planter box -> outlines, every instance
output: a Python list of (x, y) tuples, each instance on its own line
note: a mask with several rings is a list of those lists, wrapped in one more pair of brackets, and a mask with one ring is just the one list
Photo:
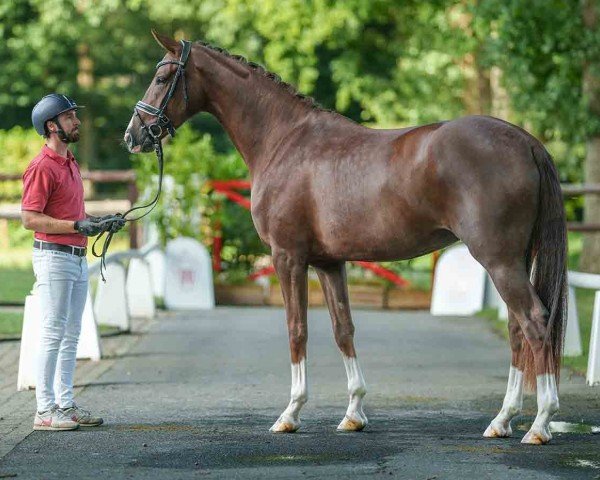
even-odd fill
[(255, 284), (246, 284), (244, 285), (215, 285), (215, 296), (216, 304), (221, 305), (252, 305), (250, 306), (264, 305), (268, 305), (268, 297), (266, 297), (262, 286)]
[(385, 287), (382, 285), (348, 285), (348, 289), (350, 301), (350, 306), (355, 307), (384, 308), (384, 299)]
[[(357, 307), (383, 309), (429, 309), (431, 300), (431, 292), (414, 290), (406, 290), (392, 287), (387, 289), (383, 286), (375, 285), (348, 285), (351, 307)], [(276, 284), (265, 290), (260, 286), (252, 283), (243, 285), (215, 285), (215, 291), (216, 303), (220, 305), (240, 305), (259, 306), (263, 305), (280, 306), (284, 305), (280, 286)], [(319, 284), (309, 283), (308, 295), (309, 301), (309, 307), (327, 306)]]
[(397, 288), (391, 288), (385, 293), (387, 293), (384, 304), (384, 308), (391, 309), (403, 309), (420, 310), (424, 309), (429, 310), (431, 302), (431, 291), (411, 290), (404, 290)]
[[(316, 285), (312, 283), (309, 283), (308, 290), (308, 300), (309, 306), (324, 306), (326, 305), (323, 293), (320, 285)], [(270, 293), (268, 299), (268, 304), (274, 306), (284, 306), (283, 297), (280, 285), (276, 285), (271, 285), (270, 289)]]

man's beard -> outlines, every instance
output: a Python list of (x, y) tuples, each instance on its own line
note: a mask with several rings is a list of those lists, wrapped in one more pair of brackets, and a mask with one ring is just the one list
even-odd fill
[(67, 141), (66, 143), (75, 143), (79, 141), (80, 137), (79, 131), (78, 129), (74, 129), (74, 130), (67, 134), (65, 131), (65, 137)]

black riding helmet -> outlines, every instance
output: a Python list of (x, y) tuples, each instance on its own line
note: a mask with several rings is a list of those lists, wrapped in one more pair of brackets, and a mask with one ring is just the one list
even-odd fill
[(56, 117), (62, 113), (72, 110), (75, 110), (83, 107), (76, 104), (74, 100), (62, 94), (53, 93), (43, 97), (34, 107), (32, 111), (32, 123), (37, 133), (43, 136), (47, 136), (45, 125), (46, 122), (50, 120), (55, 121), (59, 127), (59, 135), (64, 133), (60, 124), (56, 121)]

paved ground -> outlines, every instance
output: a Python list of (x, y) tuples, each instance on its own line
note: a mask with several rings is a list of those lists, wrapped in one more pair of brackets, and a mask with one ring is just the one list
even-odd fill
[[(311, 399), (302, 412), (303, 428), (294, 435), (271, 435), (267, 430), (288, 402), (290, 375), (284, 315), (281, 309), (244, 309), (222, 308), (203, 314), (162, 314), (146, 333), (125, 344), (100, 371), (88, 372), (77, 401), (102, 413), (108, 424), (96, 429), (56, 433), (32, 432), (0, 461), (0, 479), (9, 475), (32, 479), (49, 478), (105, 479), (124, 478), (154, 479), (213, 478), (377, 478), (442, 479), (490, 478), (499, 479), (600, 478), (600, 434), (558, 434), (551, 445), (544, 447), (523, 446), (519, 442), (534, 414), (535, 399), (527, 396), (525, 415), (515, 422), (515, 437), (507, 440), (485, 440), (480, 436), (500, 405), (504, 392), (509, 361), (508, 348), (480, 319), (435, 319), (426, 314), (355, 311), (357, 347), (369, 389), (365, 410), (371, 423), (363, 433), (342, 434), (334, 431), (347, 406), (344, 366), (333, 342), (325, 310), (310, 311), (308, 373)], [(561, 390), (561, 412), (557, 420), (600, 425), (600, 390), (586, 388), (582, 378), (564, 375)], [(11, 432), (29, 430), (33, 415), (18, 419), (3, 411), (3, 419), (17, 424)], [(33, 410), (33, 396), (28, 392), (16, 395), (26, 407)]]

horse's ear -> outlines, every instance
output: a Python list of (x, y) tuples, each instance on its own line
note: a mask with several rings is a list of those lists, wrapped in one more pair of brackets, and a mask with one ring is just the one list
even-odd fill
[(160, 34), (153, 29), (151, 31), (152, 35), (157, 42), (165, 49), (170, 52), (176, 55), (181, 47), (181, 44), (172, 38)]

